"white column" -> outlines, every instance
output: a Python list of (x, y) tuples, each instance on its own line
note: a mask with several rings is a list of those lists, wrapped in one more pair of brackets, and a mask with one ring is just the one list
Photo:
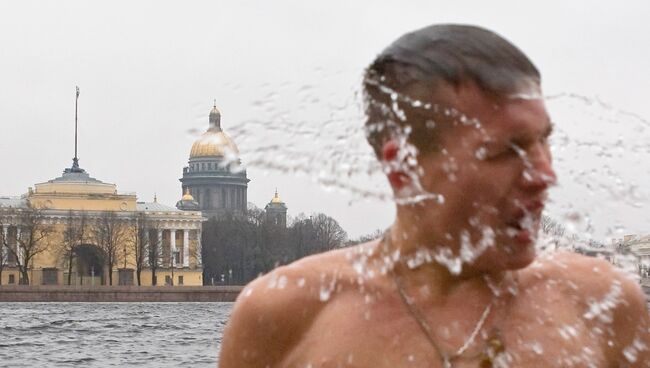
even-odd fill
[(150, 263), (149, 256), (150, 256), (149, 247), (151, 246), (150, 241), (149, 233), (149, 229), (145, 229), (144, 232), (144, 239), (140, 239), (144, 242), (142, 251), (144, 252), (143, 257), (143, 259), (145, 263), (144, 268), (146, 268), (150, 267)]
[(174, 255), (177, 249), (176, 248), (176, 230), (171, 228), (170, 233), (170, 257), (172, 266), (175, 267), (176, 265), (175, 259)]
[[(23, 250), (21, 246), (20, 241), (21, 232), (20, 227), (16, 226), (16, 249), (17, 259), (17, 263), (21, 263), (23, 261), (22, 256), (23, 258)], [(22, 265), (26, 267), (28, 265)]]
[(189, 230), (187, 229), (183, 229), (183, 267), (189, 267)]
[(196, 252), (197, 266), (200, 267), (202, 266), (202, 245), (201, 238), (202, 238), (201, 234), (201, 230), (200, 228), (196, 230), (197, 234), (197, 247)]
[(158, 233), (157, 242), (156, 247), (157, 245), (157, 251), (158, 265), (162, 267), (163, 253), (163, 239), (162, 234), (163, 236), (163, 230), (159, 228)]

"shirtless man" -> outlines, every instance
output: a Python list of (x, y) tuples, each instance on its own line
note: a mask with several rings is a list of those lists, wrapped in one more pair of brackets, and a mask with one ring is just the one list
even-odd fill
[(396, 220), (383, 238), (359, 246), (308, 257), (258, 278), (244, 289), (238, 299), (223, 338), (220, 359), (221, 368), (276, 367), (650, 367), (650, 323), (643, 294), (635, 280), (603, 260), (562, 252), (536, 257), (535, 244), (547, 190), (556, 181), (547, 140), (552, 128), (541, 94), (539, 72), (521, 51), (498, 35), (478, 27), (438, 24), (403, 36), (385, 50), (368, 68), (363, 84), (367, 102), (367, 138), (384, 166), (396, 199)]

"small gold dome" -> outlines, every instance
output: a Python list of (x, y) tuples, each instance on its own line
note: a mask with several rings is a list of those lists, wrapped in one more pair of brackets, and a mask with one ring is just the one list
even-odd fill
[(194, 199), (192, 195), (190, 194), (189, 189), (186, 189), (185, 193), (182, 197), (182, 201), (194, 201)]
[(271, 203), (283, 203), (278, 194), (277, 189), (275, 193), (275, 194), (271, 201)]
[(190, 154), (190, 158), (217, 156), (224, 156), (227, 154), (233, 154), (238, 155), (239, 153), (238, 148), (229, 136), (222, 131), (214, 129), (210, 129), (202, 134), (200, 138), (196, 140), (192, 146)]

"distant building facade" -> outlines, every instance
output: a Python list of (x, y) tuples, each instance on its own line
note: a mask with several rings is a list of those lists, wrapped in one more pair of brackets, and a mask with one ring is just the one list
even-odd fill
[[(46, 182), (37, 184), (24, 195), (17, 197), (0, 197), (0, 260), (2, 285), (17, 284), (26, 281), (18, 266), (22, 265), (26, 269), (30, 285), (75, 285), (96, 285), (107, 284), (112, 277), (112, 285), (136, 285), (136, 273), (139, 268), (141, 285), (202, 285), (201, 228), (204, 219), (200, 211), (185, 211), (155, 202), (138, 202), (134, 193), (119, 193), (115, 185), (103, 182), (93, 178), (78, 166), (76, 160), (73, 167), (65, 170), (62, 176)], [(106, 261), (111, 256), (114, 265), (110, 271)]]
[(188, 208), (192, 201), (197, 203), (204, 216), (218, 218), (228, 212), (243, 214), (247, 208), (247, 190), (249, 180), (239, 158), (239, 151), (233, 140), (221, 128), (221, 114), (215, 104), (209, 114), (209, 127), (192, 145), (187, 166), (183, 168), (183, 174), (180, 180), (185, 201), (177, 202), (177, 208)]

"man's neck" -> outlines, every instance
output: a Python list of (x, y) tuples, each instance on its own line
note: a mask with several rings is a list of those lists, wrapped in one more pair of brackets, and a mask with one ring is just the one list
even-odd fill
[(385, 235), (385, 239), (382, 245), (382, 253), (389, 254), (399, 253), (399, 261), (394, 265), (393, 273), (410, 284), (427, 285), (444, 294), (453, 290), (462, 285), (478, 283), (487, 286), (488, 282), (498, 285), (509, 272), (505, 271), (487, 272), (477, 269), (471, 264), (461, 263), (459, 272), (454, 272), (458, 269), (435, 259), (437, 253), (445, 246), (453, 253), (450, 258), (458, 257), (457, 251), (458, 247), (454, 247), (448, 240), (439, 238), (428, 233), (410, 221), (402, 221), (398, 219)]

